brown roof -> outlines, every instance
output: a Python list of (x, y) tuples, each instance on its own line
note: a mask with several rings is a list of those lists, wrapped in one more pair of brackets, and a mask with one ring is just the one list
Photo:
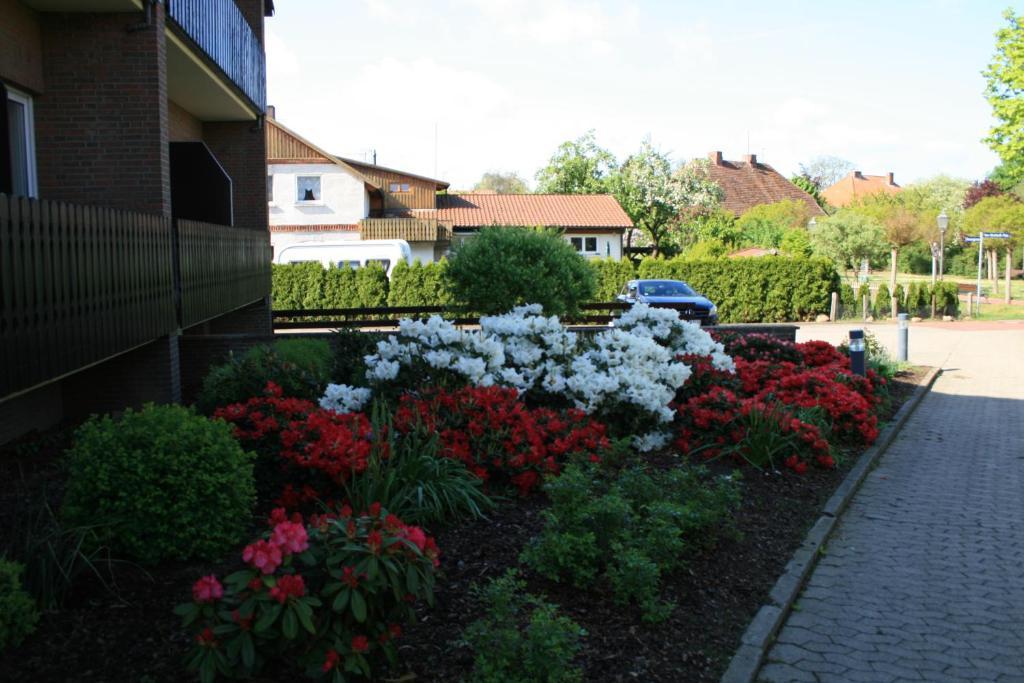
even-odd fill
[(723, 160), (720, 152), (712, 152), (709, 156), (710, 162), (709, 171), (711, 178), (721, 186), (725, 195), (721, 207), (738, 215), (757, 205), (774, 203), (784, 200), (798, 200), (807, 203), (810, 215), (824, 215), (824, 212), (810, 195), (792, 183), (769, 165), (757, 162), (756, 155), (747, 155), (744, 161), (733, 161)]
[(312, 224), (310, 225), (270, 225), (270, 231), (275, 233), (296, 232), (351, 232), (359, 230), (359, 226), (355, 224)]
[(595, 228), (624, 230), (632, 227), (633, 223), (612, 195), (509, 194), (466, 193), (441, 195), (437, 197), (437, 219), (450, 223), (455, 228), (476, 228), (494, 225), (537, 226), (572, 228)]
[(733, 252), (727, 255), (730, 258), (743, 258), (756, 257), (773, 256), (778, 255), (778, 250), (774, 249), (768, 249), (757, 247), (750, 247)]
[(823, 191), (821, 196), (832, 205), (836, 207), (846, 207), (857, 199), (868, 195), (883, 192), (894, 194), (903, 189), (894, 182), (894, 173), (889, 173), (885, 175), (865, 175), (858, 171), (851, 171), (848, 175)]

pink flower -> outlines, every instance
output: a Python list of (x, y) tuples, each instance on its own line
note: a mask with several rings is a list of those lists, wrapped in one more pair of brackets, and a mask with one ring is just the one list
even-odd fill
[(417, 547), (422, 553), (426, 546), (426, 536), (421, 528), (414, 526), (406, 526), (400, 531), (400, 536), (408, 540), (417, 546)]
[(353, 652), (358, 653), (366, 652), (369, 648), (369, 642), (366, 636), (359, 635), (353, 638), (351, 645)]
[(285, 521), (277, 524), (272, 533), (270, 542), (284, 551), (288, 553), (299, 553), (305, 551), (309, 547), (307, 531), (303, 525), (299, 523)]
[(304, 581), (301, 575), (286, 575), (280, 577), (277, 581), (276, 585), (271, 589), (270, 594), (272, 598), (283, 604), (287, 601), (289, 597), (302, 597), (305, 593), (305, 588)]
[(279, 567), (282, 561), (282, 552), (279, 546), (263, 540), (259, 540), (254, 543), (249, 545), (244, 548), (242, 556), (243, 561), (250, 564), (254, 568), (258, 569), (262, 574), (271, 574)]
[(200, 578), (194, 583), (192, 590), (193, 600), (198, 603), (211, 603), (223, 598), (223, 587), (214, 575), (209, 575)]

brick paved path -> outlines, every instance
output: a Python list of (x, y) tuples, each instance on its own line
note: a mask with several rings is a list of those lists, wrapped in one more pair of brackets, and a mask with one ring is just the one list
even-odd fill
[(851, 503), (760, 672), (761, 681), (1024, 681), (1024, 331), (958, 333), (941, 341), (948, 347), (944, 373)]

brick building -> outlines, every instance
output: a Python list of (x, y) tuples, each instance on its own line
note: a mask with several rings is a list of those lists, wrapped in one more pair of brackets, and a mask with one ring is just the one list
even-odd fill
[(846, 207), (869, 195), (879, 193), (894, 194), (901, 191), (902, 187), (895, 182), (894, 173), (890, 172), (885, 175), (867, 175), (855, 169), (831, 186), (822, 191), (821, 195), (831, 205), (838, 208)]
[(722, 207), (738, 216), (754, 206), (788, 200), (802, 201), (807, 204), (809, 216), (823, 216), (825, 213), (811, 195), (793, 184), (769, 165), (758, 161), (755, 154), (747, 154), (742, 161), (724, 160), (719, 150), (708, 154), (710, 162), (709, 170), (710, 178), (720, 185), (725, 194)]
[(29, 428), (96, 411), (114, 410), (148, 401), (180, 401), (182, 370), (199, 362), (188, 353), (212, 333), (269, 333), (269, 234), (266, 214), (264, 19), (274, 12), (272, 0), (0, 0), (0, 315), (0, 443)]

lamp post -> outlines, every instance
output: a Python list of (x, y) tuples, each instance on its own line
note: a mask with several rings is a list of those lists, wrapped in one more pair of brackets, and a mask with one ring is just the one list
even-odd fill
[(944, 234), (948, 228), (949, 218), (944, 209), (937, 217), (937, 223), (940, 234), (939, 272), (939, 278), (940, 280), (944, 279)]

